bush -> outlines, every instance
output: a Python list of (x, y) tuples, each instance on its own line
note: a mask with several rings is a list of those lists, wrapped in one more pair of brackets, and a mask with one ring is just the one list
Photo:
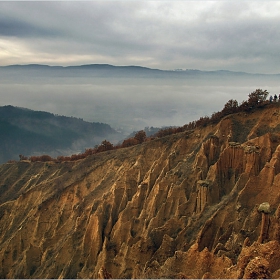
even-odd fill
[(268, 95), (270, 93), (266, 91), (268, 90), (256, 89), (256, 90), (248, 95), (249, 96), (248, 101), (249, 106), (255, 107), (264, 102), (264, 100), (265, 102)]

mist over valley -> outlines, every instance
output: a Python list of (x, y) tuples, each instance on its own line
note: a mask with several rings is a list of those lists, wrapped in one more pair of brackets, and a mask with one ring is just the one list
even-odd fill
[(134, 66), (123, 66), (101, 65), (92, 65), (61, 67), (57, 66), (53, 67), (42, 65), (23, 65), (0, 67), (0, 84), (1, 106), (10, 105), (27, 108), (34, 110), (45, 111), (60, 115), (71, 116), (84, 119), (85, 121), (106, 123), (126, 135), (149, 126), (161, 127), (166, 126), (181, 126), (202, 116), (210, 115), (214, 112), (219, 111), (228, 100), (235, 99), (239, 102), (247, 99), (247, 95), (257, 88), (267, 89), (271, 94), (280, 93), (279, 75), (265, 74), (250, 74), (241, 72), (219, 71), (206, 71), (192, 70), (174, 71), (160, 70)]

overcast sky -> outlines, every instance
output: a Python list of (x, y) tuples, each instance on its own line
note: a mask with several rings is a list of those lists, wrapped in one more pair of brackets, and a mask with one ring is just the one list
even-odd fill
[(264, 1), (91, 1), (83, 2), (79, 1), (19, 2), (0, 2), (0, 65), (23, 64), (33, 63), (55, 65), (76, 65), (96, 63), (105, 63), (117, 65), (137, 65), (163, 69), (186, 69), (217, 70), (222, 69), (255, 73), (280, 73), (280, 1)]

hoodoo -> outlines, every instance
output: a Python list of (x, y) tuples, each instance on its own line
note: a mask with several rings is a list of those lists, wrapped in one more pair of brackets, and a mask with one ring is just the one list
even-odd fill
[(175, 134), (150, 140), (134, 146), (97, 153), (75, 161), (50, 162), (31, 162), (27, 160), (0, 165), (0, 278), (218, 278), (280, 278), (280, 127), (279, 123), (280, 107), (274, 103), (262, 108), (227, 115), (218, 121)]

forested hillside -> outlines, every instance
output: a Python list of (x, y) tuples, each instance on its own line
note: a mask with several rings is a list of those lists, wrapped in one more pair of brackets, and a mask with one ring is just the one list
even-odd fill
[(0, 142), (0, 163), (10, 160), (18, 159), (20, 154), (27, 156), (39, 154), (48, 154), (52, 156), (65, 155), (80, 152), (89, 147), (93, 147), (106, 138), (113, 142), (117, 141), (123, 137), (107, 124), (101, 123), (90, 123), (78, 118), (55, 115), (47, 112), (39, 111), (35, 111), (23, 108), (9, 106), (0, 107), (0, 131), (1, 135)]

